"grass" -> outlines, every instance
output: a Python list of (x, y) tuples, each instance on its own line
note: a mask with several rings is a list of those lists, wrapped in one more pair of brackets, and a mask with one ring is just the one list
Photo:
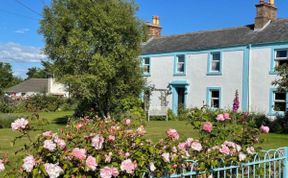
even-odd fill
[[(192, 127), (184, 121), (168, 121), (170, 122), (162, 121), (152, 121), (147, 123), (146, 127), (147, 133), (145, 137), (155, 142), (164, 137), (165, 137), (165, 131), (170, 128), (176, 129), (179, 133), (181, 139), (185, 139), (189, 137), (197, 138), (197, 131), (192, 129)], [(19, 154), (15, 155), (14, 152), (20, 149), (28, 140), (26, 139), (18, 140), (16, 145), (12, 146), (11, 143), (14, 138), (19, 135), (17, 132), (13, 132), (9, 127), (4, 129), (0, 129), (0, 158), (4, 153), (8, 153), (9, 159), (14, 167), (19, 167), (22, 163), (21, 159), (24, 156)], [(56, 131), (60, 128), (64, 128), (66, 121), (65, 116), (71, 116), (73, 112), (44, 112), (39, 114), (40, 118), (45, 118), (50, 122), (45, 126), (45, 130), (49, 130)], [(283, 146), (288, 146), (288, 135), (280, 134), (268, 134), (266, 135), (261, 135), (265, 142), (259, 145), (265, 149), (282, 147)], [(21, 113), (19, 114), (10, 114), (13, 116), (31, 116), (33, 113)], [(32, 132), (32, 138), (35, 138), (40, 132)], [(3, 174), (0, 173), (0, 177), (3, 177)], [(4, 114), (0, 113), (0, 117)]]

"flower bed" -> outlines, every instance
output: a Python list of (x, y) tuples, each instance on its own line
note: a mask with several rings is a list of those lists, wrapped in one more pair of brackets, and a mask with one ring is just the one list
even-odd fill
[[(252, 145), (259, 141), (259, 137), (260, 131), (267, 133), (268, 129), (264, 125), (261, 130), (251, 128), (246, 125), (238, 125), (232, 129), (227, 126), (237, 122), (227, 113), (221, 113), (212, 121), (198, 119), (193, 127), (199, 129), (199, 139), (189, 138), (184, 141), (175, 129), (170, 129), (166, 131), (167, 136), (156, 143), (143, 138), (146, 132), (144, 126), (135, 124), (136, 121), (128, 119), (121, 122), (117, 122), (112, 119), (95, 119), (83, 118), (78, 121), (71, 122), (63, 129), (56, 133), (49, 131), (43, 132), (34, 142), (22, 152), (26, 154), (23, 160), (23, 163), (19, 170), (19, 176), (36, 177), (80, 177), (85, 176), (106, 178), (117, 177), (140, 177), (144, 174), (157, 177), (169, 174), (179, 173), (184, 169), (191, 170), (191, 165), (184, 161), (188, 159), (193, 160), (198, 160), (197, 171), (205, 171), (220, 164), (234, 162), (240, 163), (251, 159), (257, 150)], [(32, 127), (26, 119), (22, 118), (17, 120), (11, 124), (13, 130), (20, 132), (25, 136), (29, 136), (29, 131)], [(3, 171), (8, 161), (7, 159), (0, 159), (0, 171)]]

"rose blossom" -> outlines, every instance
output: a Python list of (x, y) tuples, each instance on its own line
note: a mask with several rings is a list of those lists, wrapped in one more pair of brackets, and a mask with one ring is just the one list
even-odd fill
[(86, 150), (85, 149), (75, 148), (72, 150), (72, 154), (71, 152), (72, 156), (73, 156), (78, 159), (80, 160), (84, 160), (86, 157)]
[(130, 155), (130, 153), (128, 152), (125, 153), (125, 158), (129, 157)]
[(211, 122), (205, 122), (202, 127), (202, 130), (207, 131), (205, 132), (211, 133), (211, 132), (213, 128), (213, 126)]
[(270, 130), (268, 126), (261, 125), (260, 130), (262, 133), (269, 133), (269, 129)]
[(111, 135), (109, 135), (108, 138), (109, 141), (111, 142), (115, 141), (115, 136)]
[(149, 163), (149, 168), (151, 172), (153, 172), (157, 169), (156, 168), (153, 162)]
[(125, 123), (128, 127), (131, 123), (131, 120), (130, 119), (126, 119), (125, 122)]
[(47, 137), (52, 137), (53, 136), (53, 132), (51, 131), (45, 131), (47, 132), (43, 132), (42, 135), (42, 136)]
[(64, 172), (62, 168), (55, 164), (47, 163), (45, 163), (44, 166), (46, 171), (50, 178), (56, 178), (58, 177)]
[(202, 149), (202, 145), (198, 142), (192, 142), (191, 147), (193, 150), (200, 152)]
[(11, 122), (11, 127), (13, 131), (20, 130), (25, 130), (23, 129), (27, 128), (29, 122), (25, 119), (23, 118), (22, 118), (15, 120), (12, 124)]
[(224, 115), (222, 114), (218, 114), (216, 118), (217, 121), (225, 121)]
[(5, 170), (5, 166), (4, 165), (3, 160), (0, 159), (0, 172), (1, 172)]
[(76, 128), (79, 130), (82, 126), (83, 128), (83, 123), (79, 122), (81, 123), (77, 123), (76, 126)]
[(137, 165), (137, 164), (132, 162), (131, 159), (127, 159), (123, 161), (122, 162), (120, 168), (122, 171), (126, 171), (128, 174), (132, 174), (135, 169), (136, 169)]
[(219, 148), (220, 153), (227, 155), (231, 154), (230, 153), (230, 150), (226, 145), (222, 144), (220, 150)]
[(119, 174), (118, 169), (113, 167), (111, 167), (111, 168), (107, 166), (101, 169), (100, 170), (100, 177), (103, 178), (111, 178), (113, 175), (113, 177), (117, 177)]
[(193, 141), (193, 138), (187, 138), (187, 140), (185, 142), (187, 147), (190, 147)]
[(51, 140), (45, 140), (44, 143), (43, 147), (48, 150), (51, 151), (55, 151), (56, 149), (56, 144)]
[(228, 113), (224, 113), (223, 115), (225, 120), (230, 120), (231, 118), (230, 119), (230, 114)]
[(185, 142), (183, 143), (179, 143), (178, 146), (179, 150), (186, 151), (186, 143)]
[(98, 150), (102, 149), (104, 141), (104, 140), (103, 136), (99, 135), (96, 135), (96, 136), (92, 138), (92, 146), (97, 150)]
[(251, 155), (255, 154), (255, 150), (254, 147), (250, 146), (252, 147), (249, 147), (246, 149), (247, 153)]
[(97, 166), (96, 159), (92, 156), (87, 156), (89, 157), (85, 160), (87, 161), (85, 162), (87, 167), (92, 170), (95, 171)]
[(170, 162), (170, 154), (168, 153), (164, 153), (161, 155), (163, 158), (164, 162)]
[(246, 158), (247, 157), (246, 154), (245, 154), (242, 152), (240, 152), (239, 155), (239, 161), (244, 161)]
[(22, 168), (27, 172), (31, 172), (33, 168), (36, 164), (36, 162), (33, 156), (31, 155), (26, 157), (23, 159), (24, 164), (23, 162)]
[(66, 146), (66, 144), (64, 140), (59, 138), (60, 137), (55, 137), (54, 140), (54, 142), (58, 145), (60, 149), (64, 149)]
[(137, 128), (137, 133), (140, 135), (145, 135), (146, 131), (143, 125), (141, 125), (141, 126)]
[(166, 131), (167, 136), (172, 139), (174, 140), (178, 140), (179, 139), (179, 135), (175, 129), (170, 129)]

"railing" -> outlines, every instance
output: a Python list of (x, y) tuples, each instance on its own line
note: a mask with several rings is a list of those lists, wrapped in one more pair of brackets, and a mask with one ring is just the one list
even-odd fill
[(205, 172), (197, 171), (197, 165), (198, 165), (197, 161), (187, 160), (188, 163), (191, 163), (191, 167), (190, 170), (183, 170), (183, 172), (178, 174), (174, 174), (170, 176), (165, 177), (178, 178), (236, 178), (288, 178), (288, 147), (282, 147), (284, 148), (272, 149), (265, 151), (261, 152), (255, 155), (253, 161), (239, 164), (231, 162), (230, 164), (226, 165), (222, 165), (218, 167), (213, 168), (209, 171)]

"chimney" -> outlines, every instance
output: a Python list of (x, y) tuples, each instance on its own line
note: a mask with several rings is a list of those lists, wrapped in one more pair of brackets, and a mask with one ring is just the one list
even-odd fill
[(153, 16), (152, 19), (152, 23), (153, 24), (149, 23), (146, 24), (148, 29), (148, 34), (149, 38), (153, 37), (157, 37), (161, 36), (161, 33), (162, 27), (160, 27), (160, 21), (159, 16)]
[(265, 0), (260, 0), (259, 4), (256, 5), (257, 13), (255, 20), (255, 30), (263, 28), (269, 21), (275, 21), (277, 18), (277, 8), (275, 7), (274, 0), (269, 0), (269, 2), (265, 2)]

